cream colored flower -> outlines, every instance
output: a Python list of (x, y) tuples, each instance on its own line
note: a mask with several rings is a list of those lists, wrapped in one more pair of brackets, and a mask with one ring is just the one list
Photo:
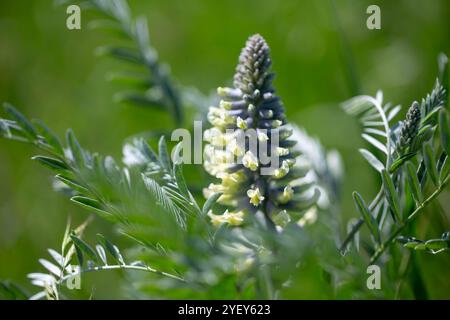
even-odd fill
[(285, 156), (289, 154), (289, 150), (287, 148), (277, 147), (276, 151), (278, 156)]
[(235, 184), (234, 186), (228, 185), (226, 186), (222, 184), (215, 184), (211, 183), (208, 187), (203, 189), (203, 194), (205, 198), (209, 198), (211, 196), (216, 193), (221, 193), (221, 195), (218, 199), (217, 202), (224, 205), (234, 205), (238, 202), (236, 200), (233, 192), (237, 190), (239, 185)]
[(208, 113), (207, 117), (209, 122), (213, 125), (217, 127), (224, 127), (227, 125), (234, 124), (235, 120), (234, 117), (230, 116), (226, 111), (225, 109), (211, 106)]
[(246, 176), (243, 172), (239, 172), (231, 173), (222, 172), (216, 176), (222, 180), (222, 185), (225, 187), (234, 189), (235, 188), (240, 184), (246, 180)]
[(254, 154), (250, 151), (247, 151), (243, 157), (242, 160), (243, 165), (253, 171), (255, 171), (257, 170), (259, 165), (258, 160)]
[(214, 127), (211, 128), (204, 131), (204, 140), (210, 143), (215, 146), (225, 146), (227, 143), (227, 136), (221, 132), (218, 128)]
[(236, 156), (239, 156), (237, 157), (244, 155), (244, 148), (241, 147), (237, 141), (236, 137), (235, 139), (231, 139), (227, 145), (227, 150), (228, 150)]
[(254, 205), (254, 206), (258, 206), (265, 198), (260, 192), (259, 188), (255, 188), (257, 189), (250, 189), (247, 191), (247, 195), (250, 199), (250, 203)]
[(247, 129), (247, 124), (241, 117), (237, 117), (236, 122), (237, 127), (241, 129)]
[(231, 102), (223, 100), (220, 100), (219, 104), (220, 108), (222, 108), (226, 110), (227, 110), (231, 109), (232, 105)]
[(244, 213), (243, 211), (239, 211), (234, 213), (227, 210), (221, 215), (215, 215), (211, 210), (207, 213), (210, 218), (213, 225), (217, 226), (225, 223), (230, 225), (235, 226), (241, 225), (244, 221)]
[(289, 163), (285, 160), (284, 160), (280, 168), (275, 170), (274, 173), (274, 177), (278, 179), (279, 179), (285, 176), (289, 173)]
[(274, 120), (272, 123), (272, 128), (277, 128), (281, 126), (282, 125), (282, 121), (277, 119), (278, 120)]
[(217, 90), (217, 94), (220, 96), (235, 96), (239, 97), (242, 93), (240, 89), (236, 88), (222, 87), (218, 87)]
[(259, 130), (257, 132), (257, 137), (259, 142), (265, 142), (269, 140), (269, 139), (266, 133), (262, 132), (263, 131)]

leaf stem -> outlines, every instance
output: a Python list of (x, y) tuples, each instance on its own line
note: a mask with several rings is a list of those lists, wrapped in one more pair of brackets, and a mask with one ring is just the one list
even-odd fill
[(186, 280), (182, 278), (172, 274), (154, 269), (148, 266), (138, 265), (106, 265), (102, 266), (97, 266), (97, 267), (81, 269), (77, 272), (69, 274), (59, 279), (58, 283), (60, 284), (69, 279), (75, 276), (83, 273), (100, 271), (107, 270), (118, 270), (116, 269), (134, 270), (148, 272), (156, 274), (163, 276), (183, 282), (186, 282)]

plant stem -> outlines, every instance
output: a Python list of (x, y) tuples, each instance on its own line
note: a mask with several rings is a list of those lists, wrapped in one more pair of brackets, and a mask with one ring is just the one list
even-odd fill
[(402, 222), (400, 226), (395, 230), (383, 244), (381, 244), (372, 256), (370, 260), (370, 264), (374, 264), (389, 246), (404, 229), (407, 226), (414, 220), (423, 209), (441, 193), (450, 180), (450, 175), (447, 175), (446, 177), (436, 190), (425, 200), (410, 214), (406, 220)]
[(104, 265), (106, 266), (101, 266), (90, 268), (85, 269), (81, 269), (77, 272), (69, 274), (59, 279), (60, 284), (69, 279), (77, 275), (84, 273), (97, 271), (122, 269), (129, 270), (134, 270), (148, 272), (157, 274), (173, 279), (178, 280), (182, 282), (187, 282), (182, 278), (172, 274), (156, 270), (148, 266), (128, 265)]

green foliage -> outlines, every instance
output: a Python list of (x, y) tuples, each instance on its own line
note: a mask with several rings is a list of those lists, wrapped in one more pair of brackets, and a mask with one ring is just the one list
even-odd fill
[(0, 297), (1, 299), (10, 300), (19, 300), (28, 299), (29, 296), (24, 289), (19, 286), (16, 284), (10, 281), (0, 281)]
[[(136, 256), (140, 262), (127, 263), (122, 253), (108, 240), (100, 235), (98, 246), (92, 247), (80, 237), (85, 225), (72, 232), (66, 230), (60, 254), (53, 250), (49, 251), (56, 263), (40, 259), (41, 264), (48, 270), (48, 274), (30, 274), (33, 284), (44, 288), (33, 298), (61, 299), (60, 288), (62, 283), (72, 276), (66, 269), (76, 255), (81, 273), (113, 269), (129, 269), (147, 271), (156, 275), (169, 275), (170, 280), (164, 279), (165, 283), (169, 282), (174, 291), (166, 292), (167, 297), (178, 297), (180, 290), (189, 288), (190, 297), (207, 297), (208, 292), (227, 283), (226, 278), (246, 285), (245, 291), (242, 287), (227, 290), (230, 298), (240, 296), (274, 298), (282, 290), (282, 285), (294, 270), (296, 260), (305, 253), (292, 248), (292, 244), (305, 240), (300, 227), (296, 225), (288, 228), (281, 234), (271, 233), (257, 219), (241, 230), (222, 228), (216, 229), (207, 220), (206, 214), (221, 194), (213, 195), (201, 208), (189, 191), (179, 163), (171, 161), (164, 138), (160, 139), (158, 155), (142, 138), (124, 145), (124, 167), (119, 167), (112, 158), (93, 154), (82, 148), (72, 131), (68, 129), (66, 141), (63, 145), (38, 134), (27, 131), (29, 121), (16, 110), (9, 107), (22, 121), (1, 120), (8, 130), (1, 131), (5, 137), (31, 143), (50, 155), (34, 158), (53, 171), (57, 180), (65, 184), (64, 189), (74, 203), (117, 225), (120, 232), (132, 240), (135, 248), (142, 248)], [(117, 265), (106, 265), (106, 252), (113, 256)], [(276, 270), (281, 267), (287, 270), (281, 278)], [(161, 285), (161, 280), (152, 280), (155, 286)], [(274, 284), (267, 284), (268, 279), (273, 279)], [(10, 128), (14, 128), (14, 135), (10, 134)], [(328, 188), (324, 182), (323, 189)]]
[[(377, 94), (376, 98), (365, 96), (355, 97), (343, 105), (344, 110), (349, 114), (358, 116), (364, 126), (362, 137), (382, 153), (382, 157), (377, 157), (368, 150), (362, 150), (363, 157), (381, 174), (382, 185), (380, 190), (367, 207), (361, 197), (356, 193), (355, 201), (363, 217), (353, 227), (341, 247), (341, 251), (345, 251), (349, 242), (353, 239), (358, 229), (365, 223), (369, 228), (373, 237), (380, 233), (386, 240), (382, 243), (375, 241), (372, 251), (371, 263), (375, 263), (393, 241), (397, 235), (401, 233), (446, 186), (450, 178), (447, 167), (448, 131), (447, 111), (445, 109), (447, 90), (438, 79), (434, 88), (423, 100), (421, 104), (413, 102), (406, 115), (406, 120), (391, 124), (400, 109), (399, 107), (392, 108), (390, 104), (383, 106), (381, 91)], [(434, 187), (431, 192), (427, 192), (430, 179)], [(415, 203), (412, 208), (409, 204), (411, 195)], [(391, 212), (392, 220), (388, 221), (386, 212)]]
[[(368, 292), (366, 286), (366, 253), (371, 256), (370, 263), (374, 263), (389, 249), (396, 269), (411, 262), (398, 262), (392, 245), (396, 240), (408, 248), (433, 253), (448, 251), (448, 233), (439, 238), (426, 241), (398, 236), (413, 233), (412, 222), (445, 188), (450, 178), (448, 169), (449, 131), (446, 104), (448, 93), (448, 70), (444, 54), (439, 57), (439, 80), (432, 92), (419, 103), (412, 103), (404, 121), (394, 122), (401, 107), (384, 104), (381, 91), (375, 97), (357, 96), (343, 107), (348, 113), (359, 116), (364, 126), (363, 138), (371, 145), (370, 149), (360, 149), (360, 153), (377, 172), (382, 183), (379, 193), (367, 204), (359, 192), (353, 192), (354, 203), (362, 218), (348, 222), (348, 235), (340, 249), (347, 254), (341, 257), (336, 247), (340, 243), (341, 215), (340, 211), (342, 166), (338, 152), (326, 150), (317, 139), (309, 137), (301, 128), (287, 122), (284, 107), (274, 93), (268, 46), (260, 36), (252, 36), (242, 52), (232, 88), (219, 88), (223, 100), (219, 106), (227, 110), (220, 121), (232, 114), (234, 121), (226, 126), (278, 129), (282, 137), (283, 156), (290, 169), (277, 173), (278, 178), (263, 178), (251, 170), (242, 169), (248, 179), (238, 184), (237, 192), (225, 184), (220, 192), (210, 192), (207, 201), (201, 206), (198, 187), (208, 184), (200, 176), (184, 175), (185, 167), (176, 159), (172, 159), (165, 138), (161, 136), (156, 153), (144, 139), (130, 139), (124, 145), (122, 162), (86, 150), (71, 129), (61, 141), (42, 121), (29, 120), (11, 105), (4, 105), (9, 119), (0, 119), (0, 136), (34, 145), (42, 153), (31, 158), (52, 171), (56, 189), (69, 197), (72, 203), (110, 222), (114, 232), (125, 239), (127, 249), (119, 249), (116, 240), (97, 233), (97, 241), (91, 241), (82, 234), (89, 221), (72, 230), (69, 223), (59, 249), (48, 249), (49, 258), (38, 260), (46, 271), (27, 275), (40, 291), (30, 298), (65, 299), (73, 297), (73, 291), (65, 289), (65, 283), (75, 276), (111, 270), (123, 272), (124, 295), (138, 298), (205, 299), (352, 298), (395, 297), (404, 276), (399, 273), (383, 292)], [(101, 47), (97, 52), (138, 67), (139, 73), (110, 74), (110, 79), (131, 86), (133, 91), (117, 93), (116, 100), (169, 110), (178, 125), (189, 115), (188, 105), (194, 104), (205, 117), (204, 105), (209, 98), (175, 84), (150, 41), (145, 18), (133, 18), (125, 0), (88, 0), (79, 3), (101, 14), (102, 18), (90, 22), (89, 27), (110, 30), (120, 35), (124, 45)], [(265, 200), (260, 206), (252, 207), (243, 225), (231, 228), (223, 224), (216, 227), (210, 223), (208, 213), (224, 210), (223, 206), (248, 209), (248, 196), (245, 192), (250, 186), (261, 186)], [(11, 282), (0, 282), (0, 297), (25, 299), (30, 296)], [(360, 241), (359, 227), (368, 226), (373, 242)], [(245, 198), (245, 204), (230, 205), (222, 201), (230, 193), (236, 198)], [(287, 201), (280, 201), (280, 195), (290, 195), (288, 186), (292, 188), (295, 196)], [(293, 219), (286, 224), (284, 210), (288, 210)], [(278, 223), (268, 230), (267, 222)], [(354, 244), (356, 252), (351, 251), (350, 243)]]
[[(89, 22), (89, 28), (113, 32), (125, 39), (124, 46), (104, 46), (97, 48), (96, 53), (101, 56), (109, 56), (141, 67), (139, 72), (129, 72), (113, 73), (108, 76), (110, 80), (128, 85), (133, 89), (128, 91), (120, 92), (115, 95), (114, 101), (134, 104), (140, 106), (167, 109), (172, 115), (176, 124), (180, 125), (184, 120), (183, 106), (180, 98), (180, 94), (171, 78), (166, 65), (159, 61), (157, 50), (151, 45), (146, 17), (133, 18), (126, 0), (87, 0), (79, 2), (83, 8), (91, 9), (100, 14), (100, 17)], [(56, 2), (60, 5), (70, 3), (67, 1), (61, 0)]]
[[(189, 297), (205, 298), (211, 292), (226, 290), (227, 294), (220, 297), (271, 298), (281, 297), (286, 282), (293, 273), (301, 256), (309, 253), (297, 250), (295, 243), (309, 243), (300, 226), (295, 224), (278, 233), (270, 233), (257, 217), (249, 217), (252, 221), (243, 229), (214, 228), (207, 219), (206, 214), (214, 205), (220, 194), (212, 196), (201, 208), (189, 190), (182, 172), (181, 164), (170, 159), (164, 137), (160, 139), (157, 153), (141, 138), (126, 144), (123, 149), (125, 166), (121, 167), (110, 157), (92, 153), (83, 148), (72, 131), (68, 129), (64, 145), (48, 128), (42, 136), (28, 119), (9, 105), (6, 110), (17, 121), (2, 119), (2, 136), (32, 144), (49, 155), (33, 157), (37, 161), (50, 169), (64, 186), (59, 188), (69, 195), (72, 202), (115, 224), (120, 232), (132, 240), (137, 263), (127, 264), (123, 254), (107, 238), (101, 237), (98, 246), (92, 247), (81, 238), (81, 231), (65, 232), (61, 253), (54, 250), (49, 251), (56, 264), (47, 260), (39, 260), (49, 273), (29, 274), (32, 283), (44, 289), (31, 298), (63, 299), (60, 291), (62, 283), (73, 276), (66, 268), (76, 255), (81, 273), (113, 269), (129, 269), (147, 271), (153, 275), (165, 275), (164, 280), (158, 279), (147, 280), (141, 294), (158, 292), (158, 297), (179, 297), (183, 290), (189, 289)], [(326, 154), (317, 142), (302, 136), (301, 140), (316, 149), (314, 164), (322, 164), (314, 177), (325, 192), (332, 194), (330, 182), (321, 179), (330, 178)], [(113, 256), (117, 265), (107, 265), (106, 252)], [(159, 288), (168, 286), (173, 289), (162, 293)], [(303, 154), (304, 160), (313, 163), (313, 159)], [(278, 273), (279, 268), (284, 270), (283, 274)], [(154, 287), (149, 291), (150, 282)]]
[(424, 250), (430, 253), (435, 254), (450, 250), (450, 232), (446, 232), (442, 234), (441, 238), (436, 239), (432, 239), (425, 241), (417, 239), (413, 237), (399, 237), (395, 240), (400, 243), (405, 247), (415, 250)]
[(28, 298), (32, 300), (46, 298), (50, 300), (56, 300), (60, 299), (60, 286), (72, 276), (73, 271), (69, 266), (75, 253), (77, 253), (78, 258), (82, 260), (80, 257), (80, 253), (73, 242), (72, 237), (80, 237), (91, 220), (90, 218), (73, 230), (71, 230), (70, 220), (68, 221), (61, 245), (60, 250), (48, 249), (48, 253), (52, 258), (54, 262), (44, 259), (39, 259), (40, 264), (46, 269), (47, 273), (32, 273), (28, 275), (28, 277), (33, 285), (40, 287), (43, 290)]
[[(168, 273), (158, 271), (140, 261), (126, 262), (121, 252), (118, 248), (102, 235), (98, 234), (99, 242), (94, 248), (81, 239), (81, 234), (87, 223), (69, 232), (70, 225), (68, 225), (62, 244), (62, 251), (60, 253), (52, 249), (47, 249), (53, 261), (42, 259), (39, 260), (40, 264), (45, 268), (47, 273), (32, 273), (28, 275), (34, 285), (44, 289), (29, 298), (32, 299), (40, 299), (44, 297), (57, 300), (65, 297), (62, 290), (65, 285), (71, 290), (75, 289), (69, 287), (68, 282), (85, 273), (112, 270), (130, 270), (148, 272), (175, 279), (178, 281), (184, 281), (182, 278)], [(74, 251), (76, 254), (78, 265), (73, 265)], [(112, 259), (114, 263), (108, 263), (107, 253)]]

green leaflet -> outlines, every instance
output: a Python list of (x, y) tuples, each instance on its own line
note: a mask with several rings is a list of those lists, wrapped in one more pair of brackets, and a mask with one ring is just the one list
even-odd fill
[(389, 174), (386, 170), (382, 170), (382, 178), (384, 189), (385, 194), (390, 206), (390, 210), (393, 216), (394, 221), (401, 221), (400, 204), (397, 192), (395, 189), (392, 179)]
[(72, 233), (71, 236), (71, 238), (75, 245), (77, 247), (84, 253), (88, 255), (93, 261), (97, 261), (99, 259), (98, 258), (94, 249), (93, 249), (85, 242), (78, 237), (77, 238), (76, 234)]
[(61, 171), (65, 171), (70, 169), (63, 161), (53, 158), (45, 156), (37, 155), (39, 156), (33, 156), (31, 160), (35, 160), (48, 167), (51, 169)]
[(359, 151), (363, 156), (369, 163), (369, 164), (379, 172), (381, 172), (384, 168), (384, 166), (381, 161), (377, 158), (369, 151), (365, 149), (359, 149)]
[(375, 219), (370, 212), (363, 199), (359, 193), (355, 191), (353, 193), (353, 198), (355, 202), (356, 206), (356, 207), (362, 216), (370, 231), (375, 241), (379, 244), (381, 243), (380, 231), (379, 230), (378, 225)]
[(101, 56), (111, 56), (113, 57), (124, 61), (133, 63), (139, 65), (143, 63), (143, 59), (142, 58), (137, 50), (128, 48), (121, 47), (101, 46), (103, 47), (98, 47), (95, 51), (96, 55)]
[(4, 107), (6, 112), (13, 118), (24, 131), (31, 140), (32, 141), (36, 139), (37, 133), (36, 129), (33, 125), (26, 117), (10, 104), (8, 103), (4, 103)]
[(62, 182), (74, 190), (84, 194), (88, 194), (89, 192), (89, 190), (83, 186), (78, 182), (73, 179), (66, 176), (62, 174), (59, 174), (55, 176), (56, 179)]
[(205, 215), (207, 214), (212, 207), (216, 202), (218, 198), (223, 194), (220, 193), (216, 193), (212, 195), (206, 200), (206, 201), (202, 209), (202, 214)]
[(177, 185), (181, 193), (188, 199), (190, 198), (190, 194), (185, 180), (183, 175), (182, 164), (174, 164), (174, 168), (173, 171), (176, 179)]
[(167, 149), (167, 145), (164, 136), (162, 136), (159, 141), (158, 147), (159, 157), (160, 162), (162, 166), (166, 171), (170, 173), (171, 171), (171, 162), (169, 154)]
[[(105, 237), (101, 234), (97, 234), (97, 238), (98, 238), (100, 243), (111, 255), (117, 262), (123, 265), (125, 262), (120, 250)], [(105, 259), (106, 261), (106, 256)]]
[(66, 135), (66, 139), (68, 147), (71, 153), (72, 159), (74, 164), (79, 167), (83, 167), (85, 163), (85, 159), (84, 152), (74, 134), (72, 130), (68, 128)]
[(103, 264), (106, 265), (108, 264), (107, 261), (105, 249), (100, 245), (97, 245), (95, 246), (97, 254)]
[(419, 181), (417, 177), (417, 170), (414, 165), (410, 162), (406, 163), (407, 172), (407, 176), (409, 184), (410, 184), (414, 199), (415, 199), (416, 203), (422, 203), (423, 201), (423, 196)]
[(75, 196), (70, 199), (70, 200), (79, 205), (85, 208), (92, 210), (97, 213), (102, 217), (108, 219), (111, 217), (111, 213), (108, 212), (103, 209), (103, 207), (97, 200), (82, 196)]
[(395, 172), (406, 162), (412, 158), (416, 155), (415, 151), (414, 153), (408, 153), (400, 157), (393, 162), (389, 169), (389, 173), (391, 173), (391, 174)]
[(435, 121), (436, 117), (438, 114), (443, 108), (442, 106), (435, 106), (422, 120), (422, 128), (424, 128), (428, 126)]
[(42, 135), (48, 145), (50, 145), (56, 152), (60, 154), (64, 154), (63, 148), (60, 141), (56, 135), (40, 120), (35, 120), (34, 122), (37, 127), (38, 130), (40, 135)]
[(433, 149), (432, 148), (430, 143), (426, 143), (423, 147), (423, 151), (422, 152), (424, 160), (425, 166), (429, 175), (435, 186), (439, 186), (439, 175), (436, 166), (436, 160)]

